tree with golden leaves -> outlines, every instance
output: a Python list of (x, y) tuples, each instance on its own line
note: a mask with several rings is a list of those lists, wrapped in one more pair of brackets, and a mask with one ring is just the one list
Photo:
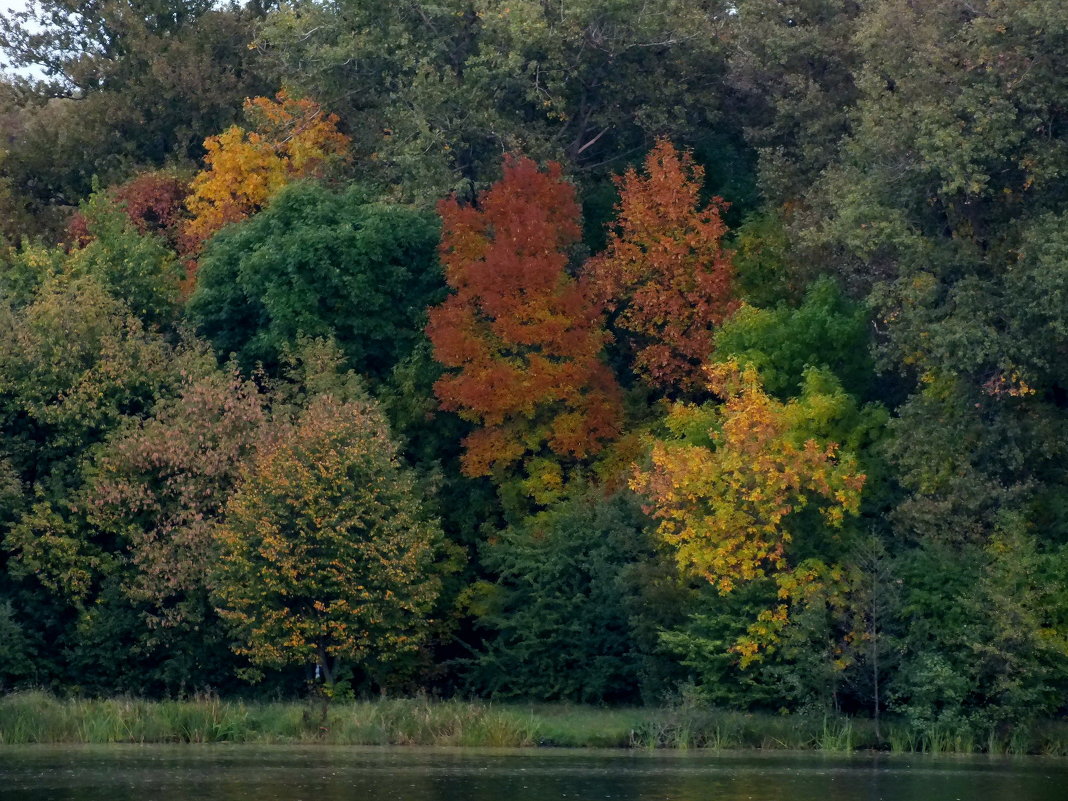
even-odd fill
[(241, 220), (261, 209), (278, 189), (295, 179), (319, 176), (330, 160), (344, 157), (350, 140), (337, 129), (338, 118), (310, 99), (295, 99), (282, 90), (274, 99), (262, 97), (246, 100), (245, 113), (251, 124), (251, 129), (234, 126), (204, 141), (206, 167), (192, 181), (190, 194), (186, 202), (191, 218), (183, 228), (182, 249), (193, 258), (205, 241), (226, 224)]
[(809, 560), (797, 564), (791, 558), (793, 538), (792, 516), (809, 505), (817, 505), (826, 527), (840, 528), (846, 516), (858, 514), (864, 478), (851, 454), (840, 452), (839, 445), (807, 435), (813, 420), (825, 419), (847, 396), (812, 385), (798, 398), (782, 404), (765, 393), (755, 370), (730, 361), (707, 367), (708, 388), (724, 402), (720, 405), (675, 404), (666, 422), (675, 439), (654, 442), (650, 467), (636, 473), (630, 486), (649, 498), (660, 536), (675, 549), (677, 562), (684, 572), (709, 580), (725, 595), (739, 584), (770, 576), (776, 580), (782, 605), (763, 613), (736, 647), (745, 660), (754, 658), (758, 647), (774, 642), (787, 621), (789, 601), (805, 602), (816, 590), (843, 593), (844, 569)]
[(430, 310), (427, 332), (438, 361), (451, 370), (434, 385), (442, 407), (481, 426), (467, 437), (463, 466), (466, 475), (479, 476), (527, 460), (528, 471), (545, 473), (543, 484), (559, 483), (560, 474), (555, 460), (582, 460), (594, 454), (620, 433), (620, 391), (601, 357), (607, 337), (599, 311), (587, 301), (579, 285), (567, 272), (568, 249), (580, 239), (580, 212), (573, 187), (563, 177), (560, 165), (551, 162), (543, 172), (531, 159), (508, 156), (505, 161), (503, 177), (478, 199), (478, 205), (463, 206), (454, 198), (440, 203), (443, 229), (440, 251), (447, 282), (453, 291), (443, 304)]
[(615, 330), (634, 350), (634, 371), (651, 385), (667, 390), (688, 391), (702, 387), (702, 366), (712, 351), (714, 329), (735, 307), (731, 253), (721, 246), (727, 229), (720, 215), (726, 204), (718, 197), (701, 208), (700, 197), (704, 171), (687, 152), (678, 152), (670, 142), (661, 138), (646, 157), (643, 175), (631, 167), (617, 182), (620, 195), (615, 223), (604, 252), (587, 263), (586, 280), (589, 296), (613, 315)]

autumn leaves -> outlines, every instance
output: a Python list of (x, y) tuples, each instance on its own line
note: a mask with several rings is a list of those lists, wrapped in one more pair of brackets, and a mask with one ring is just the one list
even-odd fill
[[(832, 529), (847, 516), (857, 514), (864, 475), (836, 443), (804, 436), (800, 423), (819, 399), (811, 396), (782, 404), (765, 393), (757, 370), (728, 359), (709, 365), (717, 327), (737, 308), (730, 252), (723, 248), (722, 200), (701, 204), (702, 168), (664, 139), (647, 155), (642, 172), (631, 168), (617, 182), (621, 197), (605, 251), (576, 268), (570, 257), (580, 236), (578, 203), (558, 164), (541, 170), (528, 158), (508, 157), (502, 178), (471, 207), (450, 199), (440, 205), (443, 227), (441, 254), (452, 295), (429, 313), (428, 333), (439, 361), (450, 370), (434, 386), (443, 407), (480, 426), (467, 437), (463, 468), (469, 476), (491, 475), (499, 484), (517, 483), (540, 505), (549, 503), (594, 480), (596, 462), (612, 460), (612, 445), (637, 431), (650, 460), (626, 468), (631, 487), (648, 499), (662, 539), (673, 547), (682, 572), (703, 577), (727, 594), (739, 583), (775, 575), (784, 603), (822, 582), (840, 592), (839, 571), (822, 564), (795, 573), (790, 556), (790, 514), (812, 504)], [(624, 386), (644, 386), (668, 406), (662, 421), (627, 419)], [(740, 647), (749, 660), (773, 640), (787, 619), (786, 605), (763, 614)], [(624, 363), (614, 374), (604, 355), (610, 346)]]

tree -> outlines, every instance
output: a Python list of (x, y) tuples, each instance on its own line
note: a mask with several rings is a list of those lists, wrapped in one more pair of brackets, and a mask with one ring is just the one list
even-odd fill
[(369, 400), (341, 402), (332, 395), (316, 396), (292, 424), (276, 423), (276, 440), (262, 447), (243, 472), (242, 482), (227, 504), (224, 522), (218, 532), (222, 552), (216, 586), (218, 609), (238, 637), (234, 650), (262, 666), (318, 665), (329, 688), (343, 666), (362, 667), (379, 686), (388, 683), (387, 667), (420, 647), (427, 630), (426, 616), (437, 595), (440, 584), (433, 565), (441, 540), (439, 525), (424, 514), (412, 473), (400, 465), (383, 416)]
[(332, 337), (347, 355), (351, 367), (371, 379), (382, 380), (421, 340), (426, 306), (440, 298), (442, 285), (435, 251), (440, 230), (434, 216), (405, 206), (377, 202), (357, 185), (339, 193), (310, 182), (301, 182), (281, 190), (266, 210), (216, 236), (201, 257), (197, 287), (186, 306), (187, 317), (224, 358), (233, 352), (246, 369), (260, 362), (269, 370), (278, 365), (285, 349), (294, 346), (299, 336)]
[(46, 75), (72, 88), (88, 92), (129, 75), (124, 69), (133, 58), (133, 43), (143, 34), (166, 35), (178, 32), (211, 9), (211, 3), (206, 0), (134, 0), (127, 2), (88, 4), (67, 0), (35, 0), (24, 10), (5, 15), (0, 26), (0, 43), (17, 67), (35, 66), (44, 68)]
[(726, 595), (739, 585), (772, 575), (778, 585), (780, 604), (763, 612), (735, 646), (745, 662), (757, 658), (759, 647), (776, 644), (787, 623), (790, 602), (801, 608), (822, 598), (841, 607), (848, 577), (841, 566), (825, 563), (818, 554), (800, 561), (789, 558), (793, 551), (812, 552), (811, 546), (794, 542), (795, 514), (815, 503), (827, 529), (839, 528), (847, 515), (857, 514), (865, 476), (857, 471), (853, 454), (839, 452), (838, 444), (807, 435), (813, 422), (835, 417), (827, 407), (847, 402), (840, 388), (834, 393), (814, 379), (799, 399), (783, 404), (765, 394), (755, 371), (730, 361), (708, 367), (709, 388), (724, 401), (722, 407), (697, 407), (676, 403), (666, 422), (678, 440), (654, 442), (650, 468), (636, 472), (631, 487), (649, 497), (652, 515), (660, 521), (658, 534), (674, 548), (679, 567), (687, 573), (705, 578)]
[(842, 140), (850, 131), (850, 108), (856, 101), (855, 71), (863, 59), (852, 39), (864, 3), (847, 0), (738, 0), (733, 7), (728, 85), (735, 93), (748, 139), (760, 151), (760, 186), (773, 207), (800, 199), (826, 166), (835, 162)]
[(6, 121), (4, 147), (8, 152), (0, 171), (33, 214), (35, 227), (23, 232), (52, 234), (52, 220), (57, 217), (60, 230), (68, 212), (92, 192), (94, 176), (104, 185), (125, 181), (141, 169), (200, 159), (204, 138), (235, 122), (243, 99), (270, 91), (278, 83), (266, 75), (256, 52), (248, 48), (258, 16), (254, 6), (221, 8), (200, 0), (111, 0), (97, 4), (67, 0), (31, 0), (26, 11), (0, 14), (0, 44), (12, 66), (47, 76), (20, 93), (12, 119)]
[(769, 393), (781, 399), (793, 396), (802, 384), (806, 370), (811, 367), (825, 368), (833, 372), (847, 391), (862, 397), (871, 385), (875, 369), (871, 351), (871, 336), (868, 310), (862, 305), (849, 300), (831, 278), (821, 278), (808, 287), (797, 309), (783, 305), (773, 309), (763, 309), (744, 304), (716, 331), (714, 360), (721, 361), (732, 359), (755, 367)]
[(112, 204), (104, 194), (93, 195), (83, 206), (82, 213), (89, 241), (83, 247), (74, 249), (62, 263), (62, 271), (73, 276), (88, 275), (94, 277), (112, 296), (125, 302), (133, 313), (147, 325), (162, 327), (174, 322), (177, 315), (182, 268), (174, 254), (159, 237), (150, 232), (140, 232), (138, 222)]
[[(124, 183), (107, 189), (104, 194), (111, 203), (127, 217), (140, 234), (156, 234), (162, 237), (172, 250), (177, 250), (180, 229), (183, 222), (184, 203), (189, 191), (189, 183), (173, 171), (159, 170), (141, 173)], [(77, 246), (84, 247), (95, 237), (89, 230), (89, 222), (84, 212), (80, 211), (71, 217), (67, 227), (68, 238)]]
[[(137, 661), (138, 637), (128, 624), (137, 622), (136, 610), (116, 592), (124, 574), (124, 550), (113, 535), (88, 523), (85, 490), (94, 453), (118, 429), (151, 412), (158, 400), (169, 396), (178, 383), (183, 360), (159, 334), (146, 327), (122, 302), (109, 294), (94, 276), (57, 272), (32, 289), (25, 305), (0, 304), (0, 416), (5, 462), (17, 478), (18, 497), (3, 487), (0, 559), (6, 569), (0, 592), (10, 601), (33, 656), (36, 681), (70, 681), (75, 674), (82, 686), (143, 691), (145, 663)], [(92, 630), (107, 634), (98, 638), (83, 636)]]
[(568, 5), (522, 0), (504, 6), (483, 0), (443, 0), (439, 2), (300, 4), (270, 14), (256, 45), (287, 79), (338, 111), (368, 158), (366, 167), (408, 196), (435, 198), (452, 191), (468, 197), (494, 179), (501, 151), (520, 150), (538, 159), (559, 159), (578, 172), (603, 174), (608, 164), (619, 164), (646, 148), (653, 135), (666, 132), (689, 142), (701, 137), (720, 119), (728, 3), (668, 0), (652, 5), (642, 0), (586, 0)]
[(337, 130), (338, 117), (327, 113), (314, 100), (293, 98), (281, 90), (274, 100), (264, 97), (246, 100), (244, 108), (252, 128), (248, 130), (235, 125), (220, 134), (204, 140), (206, 168), (193, 179), (187, 205), (192, 218), (183, 230), (183, 251), (195, 255), (206, 240), (225, 225), (245, 218), (265, 206), (269, 198), (285, 184), (295, 179), (320, 175), (332, 158), (342, 158), (348, 145), (348, 138)]
[(720, 245), (726, 230), (721, 218), (722, 200), (715, 199), (701, 210), (699, 198), (704, 171), (687, 152), (680, 154), (669, 141), (661, 139), (646, 157), (644, 177), (631, 167), (618, 181), (620, 197), (615, 224), (604, 253), (587, 263), (588, 291), (595, 301), (614, 313), (614, 327), (629, 339), (635, 353), (633, 370), (649, 383), (662, 389), (689, 391), (701, 386), (701, 368), (712, 351), (713, 331), (736, 305), (732, 295), (733, 269), (729, 252)]
[[(606, 338), (598, 310), (586, 300), (577, 282), (567, 274), (567, 249), (579, 239), (579, 213), (573, 189), (563, 178), (560, 165), (551, 164), (541, 172), (532, 160), (510, 156), (505, 160), (503, 177), (472, 206), (462, 206), (454, 197), (439, 206), (443, 221), (441, 256), (448, 284), (453, 291), (443, 304), (430, 310), (427, 332), (439, 361), (451, 370), (434, 385), (442, 407), (482, 426), (465, 439), (464, 472), (471, 476), (485, 475), (548, 451), (554, 459), (581, 460), (593, 455), (620, 432), (619, 390), (600, 357)], [(541, 461), (550, 485), (559, 483), (559, 469)]]
[[(501, 532), (482, 547), (482, 561), (495, 580), (476, 583), (467, 594), (468, 604), (490, 635), (474, 669), (479, 685), (496, 697), (602, 703), (637, 701), (643, 688), (655, 695), (664, 688), (651, 686), (656, 674), (656, 628), (677, 614), (680, 591), (672, 586), (670, 565), (655, 552), (647, 519), (641, 512), (638, 498), (624, 490), (607, 497), (599, 487), (592, 487)], [(654, 581), (668, 588), (654, 589)]]
[[(183, 355), (182, 383), (176, 397), (163, 400), (148, 419), (133, 421), (111, 437), (95, 457), (85, 494), (87, 524), (114, 539), (126, 562), (114, 589), (113, 608), (126, 607), (131, 619), (124, 634), (132, 648), (150, 658), (152, 667), (141, 675), (142, 686), (157, 682), (167, 688), (218, 686), (228, 676), (231, 658), (227, 633), (211, 602), (214, 572), (220, 555), (215, 530), (242, 469), (266, 431), (266, 399), (252, 382), (243, 380), (233, 371), (218, 371), (213, 355), (202, 344)], [(94, 628), (107, 630), (115, 609), (98, 612)]]
[[(253, 382), (243, 380), (234, 372), (217, 371), (210, 356), (200, 355), (200, 364), (190, 363), (177, 397), (161, 404), (152, 416), (116, 433), (95, 461), (93, 480), (88, 495), (92, 523), (116, 535), (127, 547), (136, 572), (125, 588), (132, 598), (148, 603), (151, 617), (166, 624), (202, 624), (212, 573), (218, 557), (214, 529), (242, 469), (260, 440), (267, 417), (264, 398)], [(211, 360), (211, 367), (201, 364), (206, 357)]]

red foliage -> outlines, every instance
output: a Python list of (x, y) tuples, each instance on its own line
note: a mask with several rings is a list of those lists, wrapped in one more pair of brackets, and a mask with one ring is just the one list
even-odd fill
[(580, 212), (573, 187), (563, 179), (560, 165), (553, 163), (542, 173), (531, 159), (507, 156), (502, 179), (481, 196), (479, 206), (462, 206), (453, 198), (439, 204), (444, 229), (440, 250), (448, 284), (454, 291), (442, 305), (430, 310), (427, 330), (439, 362), (458, 371), (443, 376), (434, 387), (442, 406), (484, 426), (467, 438), (464, 471), (471, 476), (488, 474), (494, 466), (507, 466), (546, 446), (557, 456), (582, 459), (598, 451), (604, 443), (618, 435), (620, 422), (619, 389), (600, 357), (606, 338), (600, 313), (589, 303), (575, 280), (567, 274), (567, 249), (580, 239)]
[(173, 243), (177, 240), (178, 228), (183, 218), (185, 200), (190, 190), (189, 183), (167, 172), (149, 172), (140, 175), (115, 189), (113, 195), (116, 202), (121, 205), (134, 224), (141, 233), (159, 233)]
[[(107, 196), (117, 207), (121, 208), (141, 234), (151, 233), (161, 235), (173, 249), (177, 244), (180, 224), (183, 218), (185, 200), (190, 190), (189, 183), (166, 171), (152, 171), (139, 174), (129, 181), (107, 189)], [(68, 235), (70, 243), (79, 247), (85, 246), (91, 238), (87, 220), (81, 212), (76, 212), (68, 224)]]
[(698, 203), (704, 171), (687, 152), (680, 153), (667, 140), (659, 140), (645, 160), (645, 176), (632, 168), (616, 181), (621, 193), (614, 229), (604, 252), (587, 264), (587, 290), (591, 299), (609, 312), (616, 312), (615, 324), (620, 332), (630, 333), (636, 351), (634, 370), (653, 385), (666, 389), (691, 390), (703, 387), (702, 367), (712, 350), (714, 328), (738, 305), (732, 296), (733, 269), (730, 252), (720, 246), (727, 229), (720, 216), (726, 202), (716, 197), (702, 210)]

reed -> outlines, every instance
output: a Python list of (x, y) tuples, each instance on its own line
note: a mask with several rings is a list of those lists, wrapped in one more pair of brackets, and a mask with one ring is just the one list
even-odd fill
[(206, 696), (182, 700), (151, 701), (137, 698), (61, 699), (44, 692), (23, 692), (0, 697), (0, 743), (323, 743), (343, 745), (417, 745), (477, 747), (532, 747), (536, 746), (703, 749), (806, 749), (842, 752), (873, 748), (937, 753), (985, 751), (992, 753), (1068, 755), (1068, 722), (1047, 721), (1003, 731), (975, 732), (965, 727), (914, 729), (901, 721), (884, 723), (884, 738), (877, 738), (870, 720), (840, 716), (751, 714), (710, 708), (691, 701), (665, 707), (613, 709), (566, 704), (501, 704), (484, 701), (436, 700), (423, 697), (334, 703), (323, 723), (317, 708), (302, 702), (251, 702)]

